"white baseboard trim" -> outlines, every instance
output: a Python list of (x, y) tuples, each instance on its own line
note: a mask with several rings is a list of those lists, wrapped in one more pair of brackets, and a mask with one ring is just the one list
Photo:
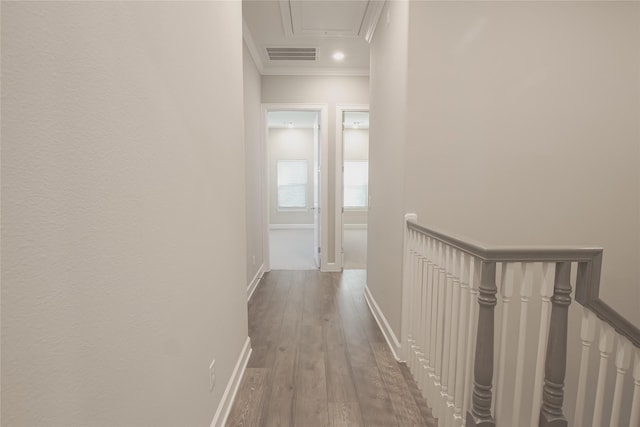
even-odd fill
[(344, 224), (344, 229), (365, 229), (365, 231), (368, 227), (368, 225), (366, 224)]
[(336, 263), (326, 263), (321, 270), (321, 272), (341, 272), (342, 270), (342, 268)]
[(247, 301), (249, 301), (263, 276), (265, 268), (264, 269), (265, 266), (263, 262), (259, 268), (252, 280), (249, 284), (247, 290)]
[(314, 228), (314, 224), (270, 224), (269, 227), (270, 230), (291, 229), (312, 229)]
[(389, 324), (386, 318), (380, 309), (377, 303), (373, 297), (367, 285), (365, 286), (364, 293), (365, 299), (371, 312), (382, 332), (392, 353), (397, 361), (402, 361), (399, 355), (401, 352), (401, 345), (395, 334)]
[(252, 352), (250, 341), (250, 337), (247, 338), (237, 361), (231, 376), (210, 426), (211, 427), (222, 427), (225, 425), (231, 409), (236, 397), (237, 392), (245, 372), (248, 361)]

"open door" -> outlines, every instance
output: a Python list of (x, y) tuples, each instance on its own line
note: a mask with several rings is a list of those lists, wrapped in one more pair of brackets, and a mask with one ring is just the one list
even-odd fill
[(320, 213), (321, 215), (319, 199), (320, 200), (320, 158), (319, 127), (319, 113), (316, 117), (314, 125), (314, 158), (313, 189), (313, 219), (314, 223), (313, 227), (314, 251), (314, 258), (316, 266), (319, 268), (321, 267), (320, 236)]
[(366, 269), (367, 265), (368, 215), (368, 178), (369, 148), (369, 115), (368, 106), (364, 105), (354, 106), (338, 105), (335, 112), (340, 119), (336, 124), (336, 162), (337, 166), (336, 193), (341, 202), (336, 215), (336, 250), (343, 269)]

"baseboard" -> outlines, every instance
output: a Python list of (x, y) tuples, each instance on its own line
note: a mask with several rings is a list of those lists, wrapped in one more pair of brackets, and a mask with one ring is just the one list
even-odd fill
[(342, 270), (342, 268), (336, 263), (326, 263), (326, 264), (322, 269), (321, 267), (321, 272), (341, 272)]
[(399, 355), (401, 352), (401, 345), (395, 334), (391, 328), (386, 318), (380, 309), (377, 303), (373, 297), (367, 285), (365, 286), (364, 295), (367, 303), (371, 312), (382, 332), (392, 353), (397, 361), (402, 361)]
[(368, 224), (344, 224), (344, 229), (362, 229), (366, 230), (368, 228)]
[(249, 338), (248, 336), (237, 361), (231, 376), (210, 426), (211, 427), (222, 427), (225, 425), (231, 409), (236, 397), (237, 392), (246, 369), (246, 367), (252, 351)]
[(270, 224), (269, 227), (270, 230), (291, 229), (312, 229), (314, 228), (314, 224)]
[(265, 271), (264, 270), (264, 262), (259, 268), (252, 280), (249, 284), (247, 290), (247, 301), (249, 301), (250, 300), (262, 277)]

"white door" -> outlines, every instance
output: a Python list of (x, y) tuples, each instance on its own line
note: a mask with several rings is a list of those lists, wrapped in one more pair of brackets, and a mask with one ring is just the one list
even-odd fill
[(319, 139), (319, 112), (316, 118), (316, 122), (314, 125), (314, 162), (313, 185), (313, 211), (314, 227), (313, 231), (314, 249), (314, 258), (316, 266), (320, 268), (321, 264), (320, 241), (320, 205), (319, 201), (320, 189), (320, 157), (319, 146), (320, 148)]

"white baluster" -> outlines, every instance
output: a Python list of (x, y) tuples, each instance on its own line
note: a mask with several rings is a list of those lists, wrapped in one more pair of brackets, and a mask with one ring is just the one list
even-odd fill
[(430, 321), (433, 302), (432, 301), (432, 293), (433, 284), (432, 275), (433, 265), (431, 253), (431, 238), (427, 236), (424, 243), (425, 263), (424, 267), (425, 293), (425, 317), (424, 326), (425, 332), (424, 343), (425, 341), (423, 374), (424, 380), (424, 385), (421, 389), (422, 393), (425, 398), (429, 395), (429, 389), (432, 383), (430, 372), (431, 362), (432, 347), (431, 338), (431, 328)]
[(640, 350), (635, 349), (634, 365), (633, 371), (634, 389), (633, 396), (631, 413), (630, 418), (629, 427), (638, 427), (640, 424)]
[(462, 414), (462, 426), (466, 425), (467, 412), (470, 406), (473, 378), (473, 363), (475, 350), (477, 329), (478, 303), (477, 304), (478, 291), (478, 287), (480, 283), (481, 267), (482, 264), (480, 260), (470, 256), (470, 274), (469, 289), (470, 293), (469, 308), (469, 316), (468, 320), (465, 370), (463, 407)]
[(445, 254), (446, 278), (446, 290), (444, 328), (443, 359), (442, 377), (441, 380), (442, 385), (440, 402), (441, 406), (441, 417), (445, 426), (447, 421), (446, 415), (447, 409), (449, 378), (449, 361), (450, 363), (449, 353), (451, 334), (452, 319), (453, 315), (452, 310), (452, 300), (453, 278), (451, 273), (452, 259), (452, 248), (447, 246)]
[(596, 316), (589, 310), (583, 307), (583, 313), (580, 338), (582, 343), (581, 358), (578, 383), (576, 405), (574, 419), (574, 425), (579, 426), (584, 425), (584, 416), (587, 385), (590, 349), (595, 336)]
[(520, 290), (520, 315), (518, 341), (516, 361), (515, 387), (512, 420), (512, 425), (515, 426), (521, 425), (520, 415), (522, 399), (524, 369), (525, 349), (527, 332), (527, 317), (529, 301), (532, 294), (533, 284), (533, 269), (534, 265), (530, 263), (521, 263), (522, 273), (522, 280)]
[(449, 362), (447, 398), (447, 426), (453, 425), (455, 387), (457, 374), (456, 369), (458, 334), (458, 322), (460, 310), (460, 273), (459, 252), (452, 248), (451, 265), (453, 279), (452, 284), (451, 326), (450, 330), (449, 351), (448, 349)]
[(601, 322), (599, 341), (600, 361), (599, 366), (598, 377), (592, 425), (594, 427), (598, 427), (604, 425), (603, 414), (605, 391), (607, 372), (607, 360), (613, 348), (614, 331), (608, 324)]
[(625, 337), (618, 336), (616, 347), (616, 358), (615, 362), (616, 366), (616, 377), (610, 424), (611, 427), (618, 427), (620, 424), (620, 416), (622, 401), (622, 395), (625, 376), (630, 364), (631, 358), (631, 344)]
[(419, 369), (419, 385), (421, 390), (425, 389), (426, 380), (425, 369), (427, 348), (428, 344), (425, 339), (426, 333), (425, 334), (426, 326), (426, 309), (427, 299), (426, 270), (427, 266), (426, 251), (426, 236), (421, 235), (420, 240), (420, 253), (421, 257), (420, 272), (421, 295), (420, 308), (420, 333), (421, 353), (421, 357)]
[(413, 309), (412, 323), (413, 323), (412, 332), (414, 347), (412, 363), (414, 377), (416, 376), (419, 366), (419, 355), (420, 351), (419, 334), (419, 309), (420, 293), (419, 270), (419, 255), (417, 251), (417, 241), (419, 237), (418, 232), (414, 233), (413, 245), (414, 249), (413, 274), (414, 293), (412, 301)]
[(415, 348), (413, 325), (414, 325), (414, 304), (415, 294), (414, 271), (414, 231), (409, 229), (408, 236), (408, 252), (407, 275), (409, 286), (409, 297), (408, 312), (409, 310), (408, 319), (408, 336), (409, 352), (407, 358), (407, 364), (411, 372), (415, 373), (413, 364)]
[(435, 418), (440, 417), (442, 382), (443, 349), (444, 329), (445, 304), (446, 274), (444, 266), (444, 251), (443, 244), (438, 242), (438, 258), (439, 262), (438, 277), (438, 298), (437, 311), (438, 313), (436, 331), (437, 335), (436, 344), (436, 355), (435, 384), (436, 388), (435, 399), (432, 407)]
[(402, 342), (402, 356), (409, 367), (410, 355), (410, 298), (411, 292), (409, 268), (410, 260), (410, 233), (411, 231), (408, 224), (408, 221), (417, 219), (417, 216), (413, 214), (405, 215), (405, 223), (403, 240), (402, 279), (402, 310), (403, 314), (402, 321), (402, 334), (401, 338)]
[(536, 369), (534, 379), (534, 387), (531, 418), (531, 427), (538, 427), (542, 395), (542, 391), (544, 376), (545, 360), (550, 314), (550, 299), (553, 294), (554, 277), (554, 270), (555, 264), (551, 263), (542, 263), (543, 281), (540, 292), (542, 301), (541, 307), (540, 324), (536, 363)]
[(466, 329), (468, 326), (467, 315), (469, 295), (469, 267), (470, 257), (461, 251), (460, 256), (460, 291), (459, 312), (460, 314), (458, 328), (457, 351), (455, 391), (455, 401), (453, 426), (458, 427), (462, 425), (463, 414), (462, 409), (464, 398), (464, 388), (466, 348), (465, 349), (466, 339)]
[(435, 402), (436, 385), (435, 366), (436, 368), (437, 350), (437, 328), (438, 306), (438, 291), (439, 269), (437, 261), (437, 243), (435, 239), (432, 240), (430, 250), (433, 259), (431, 275), (432, 276), (431, 303), (430, 332), (430, 362), (429, 371), (430, 383), (428, 394), (429, 402)]
[(413, 366), (414, 366), (414, 371), (412, 371), (417, 382), (419, 372), (420, 360), (421, 344), (419, 340), (420, 322), (420, 301), (421, 297), (420, 278), (420, 255), (418, 250), (420, 234), (416, 233), (414, 244), (414, 249), (415, 253), (414, 258), (414, 267), (413, 276), (415, 292), (413, 300), (414, 309), (413, 322), (413, 332), (415, 346)]
[(413, 348), (412, 326), (413, 322), (412, 316), (413, 312), (413, 305), (412, 301), (414, 292), (413, 275), (413, 244), (412, 240), (413, 236), (413, 230), (409, 230), (407, 234), (407, 250), (406, 271), (406, 275), (408, 286), (408, 295), (409, 293), (407, 308), (408, 308), (407, 337), (408, 342), (407, 361), (407, 365), (411, 372), (413, 372), (412, 366)]
[(496, 387), (496, 396), (494, 416), (497, 425), (502, 416), (505, 382), (506, 351), (507, 349), (507, 330), (510, 301), (513, 294), (514, 280), (514, 265), (511, 263), (502, 262), (502, 273), (500, 291), (502, 298), (502, 312), (501, 329), (499, 347), (498, 369)]

